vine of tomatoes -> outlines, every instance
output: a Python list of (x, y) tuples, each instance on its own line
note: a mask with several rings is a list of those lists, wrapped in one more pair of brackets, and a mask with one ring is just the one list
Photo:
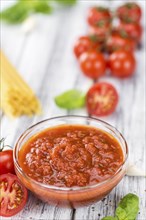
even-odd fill
[[(100, 6), (96, 6), (89, 9), (87, 16), (87, 22), (89, 26), (89, 30), (87, 34), (83, 36), (79, 37), (75, 43), (74, 48), (74, 53), (79, 63), (80, 68), (84, 75), (96, 81), (96, 84), (91, 87), (88, 92), (86, 96), (86, 104), (89, 115), (101, 116), (105, 116), (110, 114), (114, 112), (118, 103), (119, 97), (115, 87), (108, 83), (97, 83), (98, 79), (108, 73), (112, 76), (121, 79), (133, 76), (135, 72), (136, 68), (136, 59), (134, 53), (138, 47), (141, 42), (142, 32), (142, 27), (140, 21), (142, 15), (142, 11), (140, 7), (137, 3), (129, 2), (124, 4), (117, 8), (114, 12), (107, 8)], [(116, 20), (117, 22), (113, 22)], [(114, 24), (116, 23), (116, 27)]]

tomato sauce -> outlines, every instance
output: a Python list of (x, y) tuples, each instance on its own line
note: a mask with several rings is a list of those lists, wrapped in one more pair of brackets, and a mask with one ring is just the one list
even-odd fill
[(24, 144), (19, 152), (18, 159), (19, 157), (19, 163), (25, 173), (30, 177), (38, 182), (56, 186), (65, 187), (83, 186), (92, 185), (101, 182), (105, 180), (114, 174), (122, 164), (124, 160), (123, 152), (121, 147), (117, 140), (111, 135), (107, 133), (102, 130), (90, 126), (76, 125), (62, 125), (60, 126), (52, 127), (40, 132), (32, 137)]

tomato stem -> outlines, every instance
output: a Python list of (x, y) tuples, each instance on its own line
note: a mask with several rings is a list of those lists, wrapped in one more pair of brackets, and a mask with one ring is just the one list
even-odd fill
[(2, 152), (6, 146), (7, 147), (8, 147), (12, 149), (13, 148), (9, 145), (5, 145), (5, 139), (7, 138), (1, 138), (0, 141), (0, 152)]

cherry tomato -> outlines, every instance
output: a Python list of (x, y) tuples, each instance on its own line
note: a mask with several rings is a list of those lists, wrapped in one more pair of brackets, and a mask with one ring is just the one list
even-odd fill
[(93, 35), (97, 37), (98, 41), (101, 42), (105, 41), (106, 39), (109, 35), (111, 31), (111, 27), (108, 23), (107, 25), (104, 21), (99, 21), (96, 25), (92, 26), (90, 26), (89, 31), (89, 35)]
[(134, 51), (134, 50), (136, 46), (135, 41), (126, 37), (123, 37), (119, 34), (114, 34), (110, 35), (107, 39), (106, 43), (106, 47), (107, 51), (111, 53), (111, 52), (125, 48), (124, 49), (124, 50), (129, 51)]
[(96, 79), (105, 74), (106, 66), (106, 61), (102, 53), (99, 53), (93, 50), (94, 51), (90, 51), (83, 53), (80, 57), (79, 61), (80, 63), (80, 67), (84, 74), (88, 77), (93, 78), (91, 79)]
[(25, 205), (27, 200), (27, 192), (26, 188), (22, 185), (16, 175), (11, 174), (7, 173), (9, 174), (4, 174), (0, 176), (0, 191), (1, 189), (0, 198), (0, 215), (2, 216), (9, 217), (14, 215), (21, 211)]
[(103, 21), (104, 21), (109, 24), (110, 22), (111, 24), (111, 19), (112, 19), (110, 11), (106, 8), (102, 7), (93, 7), (89, 9), (87, 20), (89, 24), (89, 25), (93, 26), (97, 24), (98, 22), (102, 20)]
[(13, 159), (13, 151), (11, 150), (5, 150), (1, 152), (0, 153), (0, 174), (11, 173), (15, 174)]
[(117, 77), (123, 78), (128, 77), (134, 74), (134, 73), (136, 66), (136, 61), (134, 56), (133, 53), (123, 50), (119, 50), (114, 52), (109, 56), (109, 67), (111, 71), (112, 75), (116, 76)]
[(131, 3), (127, 3), (121, 6), (117, 9), (117, 15), (120, 19), (121, 21), (128, 22), (139, 22), (141, 17), (142, 13), (140, 6), (138, 4), (130, 2)]
[(79, 58), (79, 56), (83, 53), (92, 49), (100, 50), (101, 48), (101, 46), (97, 40), (97, 37), (95, 36), (83, 36), (79, 38), (75, 44), (74, 49), (74, 53), (77, 58)]
[(91, 87), (87, 93), (86, 98), (86, 104), (88, 112), (90, 115), (99, 116), (106, 116), (113, 113), (115, 110), (118, 103), (118, 98), (119, 100), (118, 94), (116, 90), (111, 84), (103, 82), (99, 83), (97, 83)]
[(6, 145), (4, 143), (5, 139), (3, 137), (0, 141), (0, 174), (11, 173), (15, 174), (13, 159), (13, 151), (11, 150), (4, 150)]
[(142, 28), (140, 24), (136, 23), (120, 23), (119, 27), (118, 28), (118, 29), (121, 33), (126, 35), (130, 38), (134, 40), (135, 42), (139, 43), (141, 39), (142, 33)]

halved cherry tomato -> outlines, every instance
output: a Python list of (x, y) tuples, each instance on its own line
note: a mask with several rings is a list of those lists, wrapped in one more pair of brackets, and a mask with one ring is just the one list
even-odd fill
[(90, 115), (99, 116), (106, 116), (113, 113), (115, 110), (118, 103), (118, 98), (119, 100), (118, 94), (116, 90), (111, 84), (103, 82), (99, 83), (97, 83), (91, 87), (87, 93), (86, 98), (86, 104), (88, 112)]
[(74, 49), (74, 53), (77, 58), (79, 58), (79, 56), (83, 53), (93, 49), (100, 50), (101, 48), (101, 46), (98, 41), (96, 36), (83, 36), (79, 38), (75, 44)]
[(88, 77), (93, 78), (91, 79), (96, 79), (105, 74), (106, 68), (106, 61), (103, 54), (95, 51), (90, 51), (83, 53), (80, 57), (79, 61), (80, 63), (80, 67), (84, 74)]
[(134, 56), (133, 53), (123, 50), (119, 50), (114, 52), (109, 56), (109, 60), (108, 65), (111, 71), (111, 74), (117, 77), (123, 78), (128, 77), (134, 74), (134, 73), (136, 66), (136, 61)]
[(126, 37), (123, 37), (119, 34), (112, 34), (107, 38), (106, 43), (106, 47), (107, 51), (111, 53), (112, 52), (118, 50), (123, 49), (127, 51), (134, 51), (134, 50), (136, 46), (135, 41)]
[(143, 29), (142, 31), (142, 29), (141, 25), (138, 23), (120, 23), (119, 27), (118, 25), (118, 30), (122, 33), (126, 35), (130, 38), (132, 39), (137, 43), (139, 43), (141, 39)]
[(133, 2), (128, 2), (130, 3), (127, 3), (121, 6), (117, 9), (117, 15), (120, 19), (121, 21), (128, 22), (139, 22), (141, 17), (142, 13), (141, 9), (139, 5)]
[(0, 141), (0, 174), (11, 173), (15, 174), (14, 166), (13, 157), (13, 150), (5, 150), (5, 147), (8, 146), (4, 144), (5, 139), (3, 137)]
[(97, 24), (98, 22), (102, 20), (103, 21), (104, 21), (109, 24), (110, 22), (111, 24), (111, 21), (112, 17), (110, 12), (109, 9), (102, 7), (93, 7), (89, 9), (87, 20), (89, 24), (89, 25), (93, 26)]
[(10, 174), (4, 174), (0, 176), (0, 215), (2, 216), (9, 217), (14, 215), (21, 211), (25, 205), (27, 200), (27, 191), (25, 187), (23, 186), (19, 180), (16, 175)]

